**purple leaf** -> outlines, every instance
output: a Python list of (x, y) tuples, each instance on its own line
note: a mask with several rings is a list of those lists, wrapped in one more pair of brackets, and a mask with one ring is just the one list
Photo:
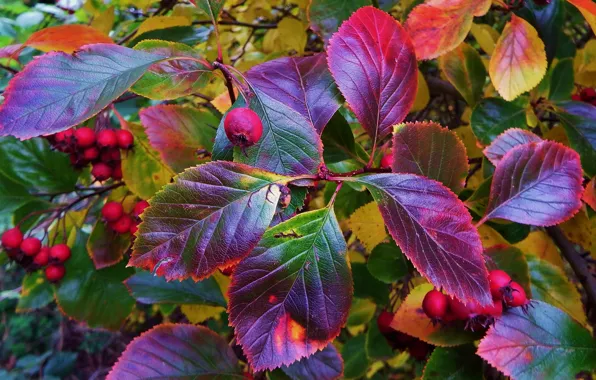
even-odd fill
[(347, 318), (353, 290), (351, 274), (345, 257), (346, 244), (332, 209), (325, 208), (301, 214), (268, 230), (259, 244), (246, 259), (240, 262), (235, 270), (228, 294), (230, 298), (228, 310), (230, 323), (235, 329), (236, 338), (244, 350), (253, 369), (257, 371), (288, 365), (323, 348), (338, 335)]
[(529, 143), (515, 147), (504, 156), (496, 168), (493, 178), (487, 212), (482, 221), (497, 218), (505, 219), (519, 223), (540, 226), (548, 226), (558, 224), (572, 217), (581, 208), (582, 182), (582, 171), (579, 156), (576, 152), (558, 143), (550, 141), (535, 143)]
[(517, 146), (532, 142), (539, 142), (543, 140), (538, 136), (529, 131), (517, 128), (513, 128), (506, 131), (500, 135), (487, 147), (483, 151), (486, 157), (490, 160), (492, 164), (496, 166), (507, 152)]
[(350, 179), (367, 187), (377, 203), (391, 235), (402, 250), (418, 270), (423, 275), (437, 288), (442, 288), (449, 294), (465, 301), (475, 301), (482, 304), (493, 303), (489, 290), (488, 275), (482, 256), (483, 250), (479, 234), (472, 224), (472, 219), (464, 205), (453, 192), (438, 182), (420, 176), (409, 174), (378, 174)]
[(52, 134), (73, 126), (95, 115), (123, 93), (144, 74), (150, 65), (164, 58), (158, 55), (143, 52), (112, 44), (95, 44), (86, 46), (73, 55), (59, 52), (52, 52), (35, 59), (11, 80), (5, 92), (6, 99), (0, 108), (0, 136), (12, 135), (21, 139)]
[(169, 280), (191, 278), (198, 280), (205, 278), (219, 268), (225, 268), (242, 260), (255, 246), (270, 223), (276, 210), (282, 184), (288, 182), (290, 178), (236, 163), (218, 161), (191, 168), (179, 175), (174, 183), (166, 186), (150, 200), (150, 207), (143, 213), (129, 265), (140, 267), (155, 272)]
[(392, 127), (403, 120), (413, 104), (417, 89), (417, 66), (414, 48), (406, 32), (398, 22), (388, 14), (375, 8), (369, 6), (358, 9), (331, 38), (328, 53), (329, 68), (339, 88), (364, 128), (373, 139), (375, 143), (391, 133)]
[(339, 106), (339, 92), (327, 67), (326, 55), (322, 53), (307, 57), (288, 57), (276, 59), (256, 66), (249, 70), (246, 75), (251, 84), (264, 93), (294, 109), (310, 122), (320, 134)]
[(242, 378), (242, 373), (237, 358), (231, 348), (224, 339), (206, 327), (187, 324), (163, 324), (155, 327), (136, 338), (129, 344), (107, 376), (108, 380), (161, 378), (159, 379), (175, 379)]
[(288, 366), (284, 366), (281, 368), (285, 374), (289, 376), (293, 380), (309, 379), (328, 380), (340, 378), (343, 374), (343, 361), (333, 344), (329, 344), (324, 349), (306, 358), (304, 358)]

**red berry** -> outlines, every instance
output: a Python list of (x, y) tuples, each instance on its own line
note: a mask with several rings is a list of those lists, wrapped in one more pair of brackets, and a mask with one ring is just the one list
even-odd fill
[(130, 216), (126, 214), (123, 214), (117, 221), (110, 223), (111, 228), (117, 233), (120, 234), (124, 234), (129, 232), (131, 227), (133, 224), (133, 222)]
[(583, 101), (581, 97), (581, 95), (577, 94), (573, 94), (572, 96), (571, 94), (571, 99), (574, 101)]
[(491, 270), (488, 277), (490, 284), (490, 289), (492, 297), (495, 299), (501, 300), (506, 292), (507, 288), (511, 282), (511, 278), (505, 271), (499, 270)]
[(469, 306), (463, 303), (457, 298), (449, 298), (449, 313), (451, 317), (457, 320), (467, 320), (470, 316), (471, 311)]
[(596, 99), (596, 90), (592, 88), (584, 88), (581, 92), (581, 96), (582, 100), (587, 101), (585, 102), (590, 102)]
[(501, 299), (494, 299), (492, 305), (485, 306), (475, 305), (474, 312), (479, 315), (497, 317), (501, 316), (503, 311), (503, 305)]
[(20, 248), (23, 253), (28, 256), (34, 256), (38, 254), (41, 248), (41, 241), (38, 239), (33, 237), (29, 237), (29, 238), (24, 239), (20, 245)]
[(97, 145), (101, 148), (113, 148), (117, 146), (118, 144), (117, 136), (114, 130), (110, 129), (105, 129), (97, 133)]
[(142, 200), (138, 202), (137, 202), (132, 211), (132, 215), (137, 217), (141, 215), (148, 206), (149, 208), (149, 204), (146, 200)]
[(103, 207), (101, 212), (104, 219), (108, 222), (114, 222), (121, 218), (124, 213), (123, 207), (121, 203), (112, 201), (106, 203)]
[(138, 230), (138, 224), (136, 223), (132, 223), (132, 224), (129, 231), (131, 235), (133, 235), (134, 236)]
[(391, 168), (393, 159), (393, 156), (391, 152), (384, 155), (381, 160), (380, 165), (381, 168)]
[(63, 278), (65, 274), (65, 270), (64, 266), (60, 264), (56, 265), (52, 264), (52, 265), (47, 266), (45, 270), (45, 275), (49, 282), (55, 282), (59, 281)]
[(382, 334), (388, 334), (393, 332), (396, 330), (391, 327), (390, 326), (394, 318), (394, 313), (392, 313), (386, 310), (383, 310), (379, 315), (377, 319), (377, 323), (379, 330)]
[(48, 247), (42, 247), (37, 255), (34, 256), (33, 262), (37, 265), (41, 267), (47, 265), (49, 261), (50, 248)]
[(242, 147), (248, 147), (254, 145), (261, 137), (263, 129), (262, 123), (259, 117), (255, 112), (248, 108), (235, 108), (227, 114), (224, 120), (224, 129), (228, 138), (234, 145)]
[(102, 162), (94, 163), (91, 173), (98, 181), (104, 181), (110, 178), (112, 174), (112, 168), (106, 164)]
[(525, 292), (523, 288), (516, 282), (512, 282), (510, 285), (512, 289), (511, 293), (511, 297), (505, 299), (505, 303), (510, 307), (515, 307), (522, 306), (526, 305), (527, 301), (527, 297)]
[(119, 165), (114, 168), (113, 169), (112, 174), (112, 178), (115, 180), (121, 180), (123, 177), (122, 173), (122, 169), (121, 165)]
[(422, 307), (425, 313), (429, 318), (433, 319), (437, 319), (442, 318), (446, 314), (448, 307), (448, 298), (444, 294), (437, 290), (433, 289), (426, 294), (424, 298), (422, 303)]
[(97, 147), (93, 146), (85, 149), (82, 155), (84, 160), (91, 162), (91, 161), (95, 161), (99, 156), (99, 151)]
[(23, 234), (17, 226), (13, 228), (8, 230), (4, 232), (1, 238), (1, 242), (3, 247), (7, 249), (15, 249), (19, 248), (23, 240)]
[(69, 247), (65, 244), (59, 244), (50, 248), (50, 252), (49, 253), (50, 259), (52, 259), (58, 262), (62, 263), (69, 259), (71, 255), (71, 251)]
[(122, 149), (130, 149), (133, 145), (134, 141), (134, 137), (130, 131), (121, 129), (116, 131), (117, 140), (118, 142), (118, 146)]
[(75, 140), (79, 148), (87, 148), (93, 146), (95, 143), (95, 131), (87, 127), (83, 127), (75, 130), (74, 135)]

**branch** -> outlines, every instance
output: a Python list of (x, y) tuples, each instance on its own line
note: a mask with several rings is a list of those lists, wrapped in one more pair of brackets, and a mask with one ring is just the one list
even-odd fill
[[(226, 25), (246, 27), (256, 29), (273, 29), (277, 28), (277, 23), (267, 24), (255, 24), (236, 21), (221, 20), (217, 23), (220, 25)], [(212, 23), (211, 20), (203, 20), (199, 21), (194, 21), (191, 25), (209, 25)]]
[(9, 72), (14, 75), (16, 75), (18, 72), (18, 70), (11, 68), (11, 67), (0, 64), (0, 68), (5, 70)]
[(233, 79), (232, 75), (225, 65), (219, 61), (215, 61), (214, 63), (213, 61), (213, 67), (220, 70), (223, 74), (225, 79), (226, 86), (228, 90), (228, 93), (230, 98), (231, 104), (235, 104), (236, 98), (234, 91), (233, 84)]

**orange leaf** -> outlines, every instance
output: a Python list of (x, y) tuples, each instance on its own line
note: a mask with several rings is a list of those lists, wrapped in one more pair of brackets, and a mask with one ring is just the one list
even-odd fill
[(596, 3), (592, 2), (592, 0), (569, 0), (569, 3), (573, 4), (581, 13), (584, 17), (594, 32), (596, 33)]
[(415, 47), (418, 60), (433, 59), (457, 47), (465, 38), (470, 30), (474, 16), (480, 16), (486, 13), (490, 7), (491, 0), (428, 0), (423, 4), (419, 5), (411, 11), (405, 25)]
[(489, 72), (493, 85), (505, 100), (510, 101), (525, 92), (530, 90), (540, 83), (547, 69), (547, 62), (544, 44), (536, 31), (527, 21), (512, 14), (511, 20), (505, 27), (497, 43), (489, 64)]
[(596, 177), (595, 177), (591, 179), (591, 180), (586, 186), (582, 197), (585, 203), (587, 203), (592, 209), (596, 211)]
[(24, 45), (46, 52), (53, 51), (61, 51), (67, 53), (71, 53), (85, 45), (99, 43), (113, 43), (112, 39), (106, 35), (91, 27), (84, 25), (73, 24), (71, 25), (64, 25), (46, 28), (32, 34)]

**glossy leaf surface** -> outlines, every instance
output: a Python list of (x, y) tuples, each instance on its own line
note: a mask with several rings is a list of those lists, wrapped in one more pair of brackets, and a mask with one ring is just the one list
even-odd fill
[(407, 274), (410, 267), (401, 249), (393, 243), (383, 243), (376, 246), (372, 251), (367, 261), (367, 268), (372, 275), (379, 280), (385, 283), (390, 284), (400, 279)]
[(540, 137), (529, 131), (517, 128), (510, 128), (500, 135), (483, 151), (485, 155), (495, 167), (501, 161), (505, 154), (515, 147), (521, 145), (532, 142), (536, 142), (537, 143), (543, 141)]
[(312, 379), (328, 380), (337, 379), (341, 377), (343, 373), (343, 361), (337, 350), (332, 344), (328, 344), (324, 349), (315, 353), (307, 358), (303, 358), (299, 361), (294, 363), (289, 366), (282, 366), (282, 371), (293, 380)]
[(466, 345), (454, 348), (448, 348), (438, 347), (434, 349), (424, 369), (422, 380), (441, 380), (445, 379), (456, 380), (460, 380), (479, 379), (483, 377), (483, 362), (475, 353), (475, 347), (472, 345)]
[(596, 175), (596, 106), (582, 102), (563, 102), (559, 104), (561, 108), (558, 110), (557, 115), (561, 120), (571, 147), (579, 153), (582, 161), (582, 168), (590, 175)]
[(32, 34), (23, 45), (35, 48), (44, 52), (55, 51), (59, 51), (71, 54), (85, 45), (92, 44), (113, 44), (112, 39), (105, 34), (89, 26), (77, 24), (66, 24), (42, 29)]
[(511, 128), (525, 128), (527, 124), (525, 113), (525, 109), (513, 103), (510, 103), (498, 98), (487, 98), (479, 102), (472, 112), (471, 119), (471, 126), (475, 136), (481, 144), (488, 145), (502, 133)]

